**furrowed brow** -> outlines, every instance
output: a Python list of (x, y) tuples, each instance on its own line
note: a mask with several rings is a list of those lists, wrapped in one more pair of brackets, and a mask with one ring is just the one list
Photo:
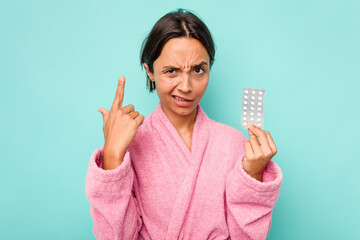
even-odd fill
[[(181, 69), (172, 65), (166, 65), (168, 66), (163, 66), (163, 69), (169, 69), (167, 68), (171, 69), (175, 69), (177, 70)], [(200, 63), (192, 66), (193, 68), (202, 66), (203, 65), (207, 65), (207, 62), (204, 62), (204, 61)]]

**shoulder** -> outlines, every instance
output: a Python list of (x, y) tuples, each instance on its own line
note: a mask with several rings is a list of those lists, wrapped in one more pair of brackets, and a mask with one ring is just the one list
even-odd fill
[(211, 131), (215, 137), (224, 142), (229, 142), (229, 141), (233, 143), (240, 142), (245, 142), (248, 140), (247, 139), (243, 133), (234, 127), (231, 126), (220, 122), (218, 122), (212, 119), (209, 119), (209, 120), (211, 124)]

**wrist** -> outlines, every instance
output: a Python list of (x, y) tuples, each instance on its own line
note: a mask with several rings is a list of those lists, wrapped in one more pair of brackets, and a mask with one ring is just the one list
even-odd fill
[(261, 182), (262, 182), (263, 172), (264, 171), (255, 173), (253, 172), (248, 172), (243, 166), (243, 169), (248, 175), (257, 180)]
[(260, 174), (256, 174), (250, 175), (249, 173), (250, 176), (259, 181), (262, 182), (263, 173), (262, 175), (262, 173)]
[(103, 154), (103, 161), (102, 168), (105, 170), (111, 170), (116, 168), (121, 165), (126, 152), (124, 151), (122, 151), (118, 153), (111, 153), (104, 151)]

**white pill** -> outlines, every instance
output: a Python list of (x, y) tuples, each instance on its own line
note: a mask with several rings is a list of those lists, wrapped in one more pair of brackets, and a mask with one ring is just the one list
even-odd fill
[(245, 112), (242, 113), (245, 115), (247, 115), (247, 113)]
[(254, 107), (250, 107), (251, 110), (254, 110)]
[(248, 90), (245, 90), (245, 93), (248, 93)]
[(253, 118), (250, 118), (251, 121), (253, 121)]
[(261, 121), (261, 118), (257, 118), (258, 121)]
[(254, 105), (254, 103), (255, 102), (251, 101), (251, 105)]
[(261, 111), (261, 107), (258, 107), (257, 110), (260, 111)]
[(247, 101), (244, 101), (244, 104), (247, 104)]
[(246, 126), (246, 123), (243, 123), (244, 126)]
[(248, 108), (245, 106), (242, 108), (245, 110)]
[(259, 122), (258, 124), (259, 128), (261, 125)]
[(256, 98), (254, 96), (250, 96), (252, 97), (250, 98), (254, 100)]
[(258, 97), (258, 100), (262, 100), (262, 97)]
[(252, 91), (252, 94), (255, 94), (255, 91)]
[(261, 102), (258, 102), (258, 105), (261, 105)]
[(254, 115), (254, 113), (252, 112), (250, 112), (250, 115)]
[(249, 97), (245, 95), (244, 98), (247, 99)]
[(243, 120), (246, 120), (246, 117), (243, 117)]
[(261, 95), (264, 93), (261, 91), (258, 93)]

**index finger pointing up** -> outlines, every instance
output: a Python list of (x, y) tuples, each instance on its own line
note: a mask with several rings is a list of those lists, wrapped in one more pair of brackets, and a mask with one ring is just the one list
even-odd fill
[(122, 107), (123, 100), (124, 94), (125, 77), (124, 76), (120, 76), (118, 82), (118, 84), (116, 94), (110, 111), (113, 111)]

